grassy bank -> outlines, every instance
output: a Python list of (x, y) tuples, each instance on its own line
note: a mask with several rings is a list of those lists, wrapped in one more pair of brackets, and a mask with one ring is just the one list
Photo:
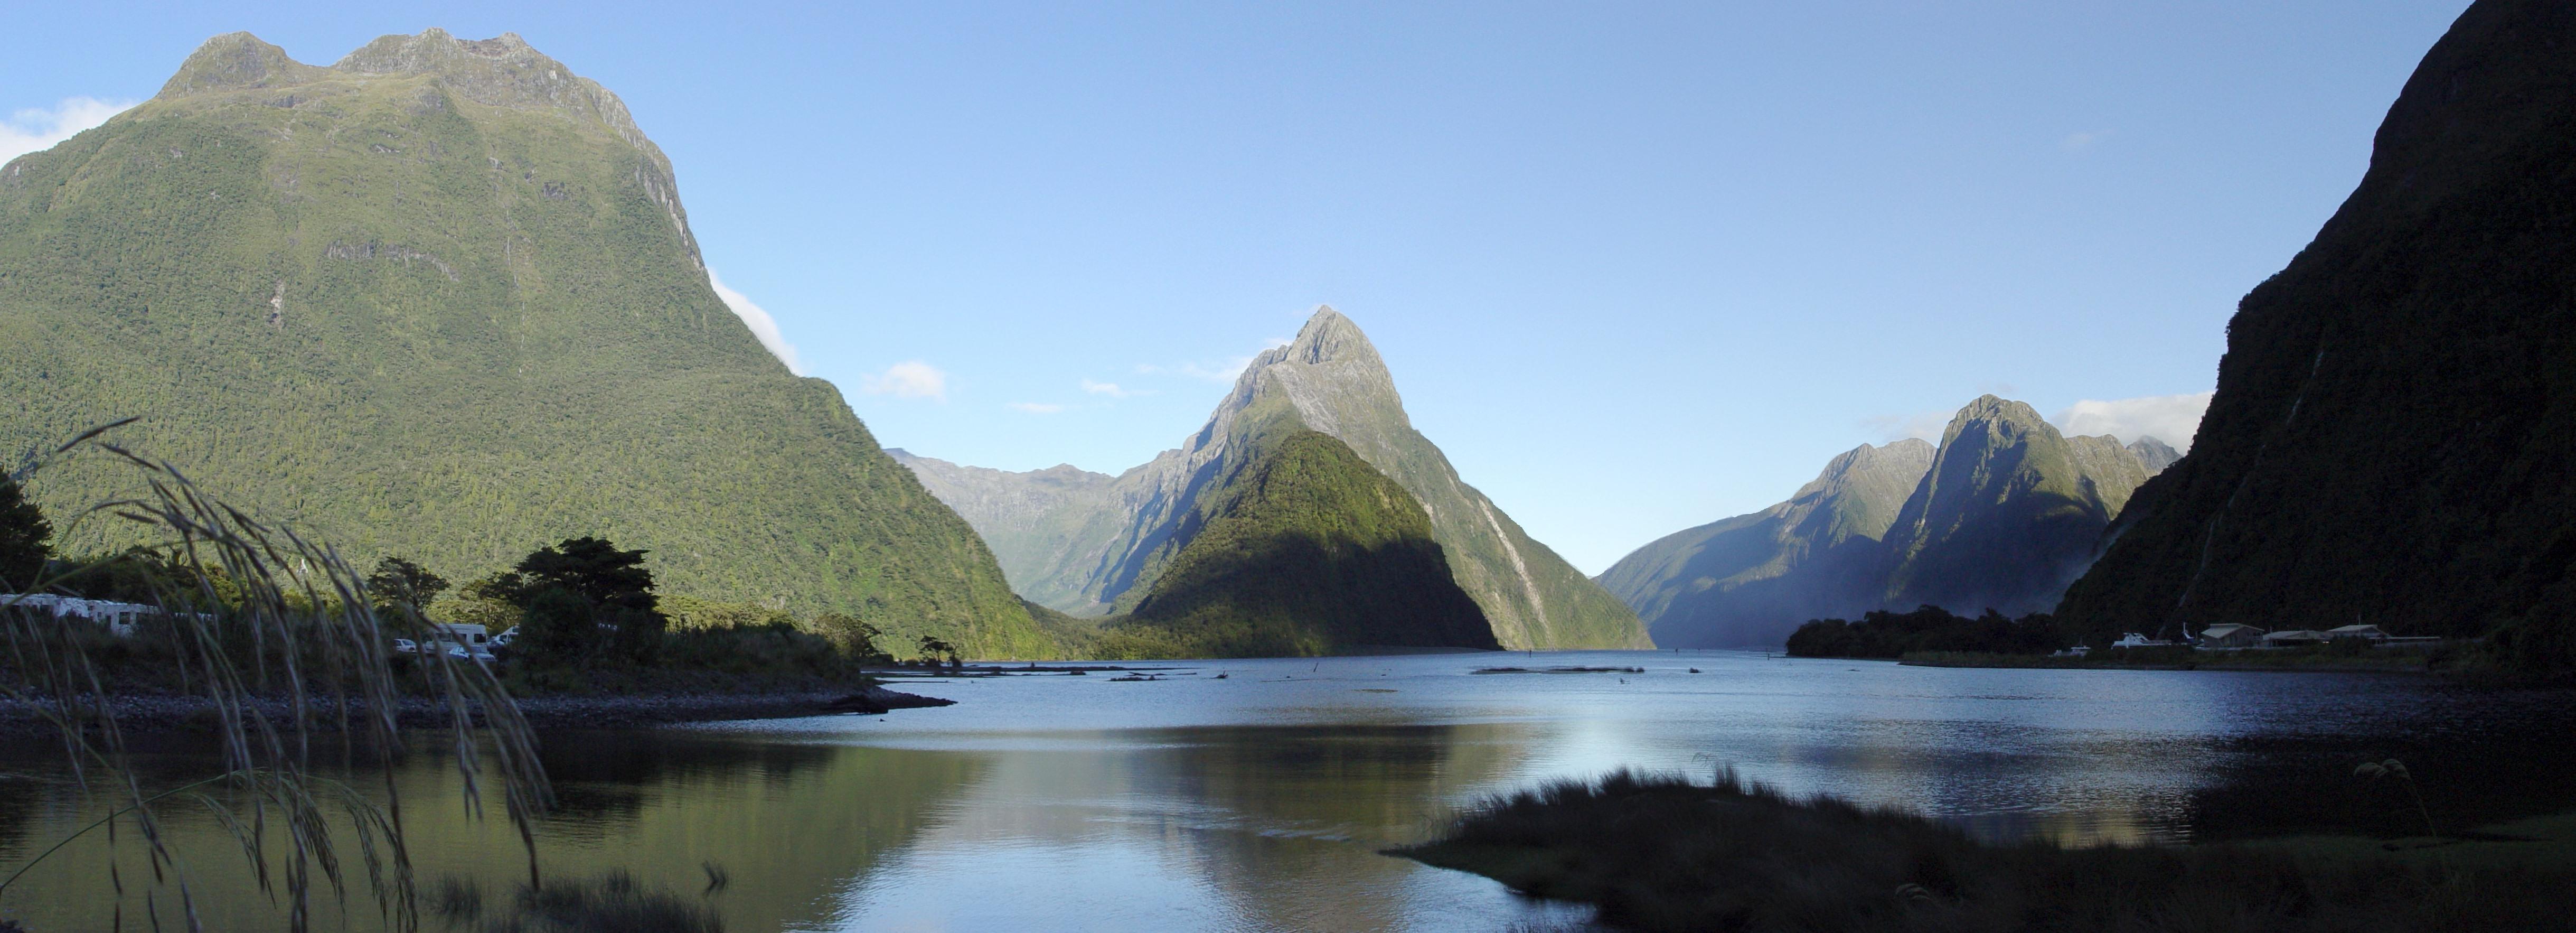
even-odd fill
[(2564, 928), (2565, 892), (2576, 880), (2576, 849), (2565, 820), (2530, 824), (2557, 835), (2385, 848), (2376, 840), (2312, 838), (2189, 847), (2069, 849), (2046, 843), (1990, 845), (1936, 820), (1827, 799), (1797, 800), (1723, 774), (1711, 784), (1622, 773), (1592, 784), (1562, 783), (1495, 801), (1459, 819), (1440, 840), (1393, 853), (1491, 877), (1527, 894), (1595, 904), (1606, 923), (1642, 930), (2171, 930), (2365, 931)]

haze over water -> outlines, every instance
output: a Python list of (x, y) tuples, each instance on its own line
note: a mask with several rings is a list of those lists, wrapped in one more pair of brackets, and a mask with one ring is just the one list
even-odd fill
[[(564, 805), (540, 830), (541, 867), (553, 879), (620, 869), (693, 898), (708, 884), (703, 862), (722, 865), (730, 883), (706, 897), (733, 930), (1208, 929), (1468, 929), (1580, 923), (1584, 910), (1520, 899), (1489, 880), (1380, 854), (1382, 849), (1427, 839), (1447, 816), (1485, 796), (1629, 766), (1704, 774), (1722, 765), (1793, 791), (1916, 808), (2001, 840), (2037, 836), (2073, 843), (2187, 841), (2205, 833), (2209, 792), (2247, 769), (2342, 772), (2394, 736), (2458, 744), (2471, 720), (2535, 729), (2557, 694), (2470, 694), (2422, 678), (2197, 672), (1946, 669), (1724, 653), (1591, 652), (1229, 661), (1183, 664), (1159, 683), (1049, 675), (896, 684), (961, 702), (945, 709), (547, 737), (547, 754)], [(488, 900), (505, 898), (527, 869), (505, 827), (462, 818), (450, 765), (424, 754), (397, 774), (423, 877), (471, 876)], [(10, 890), (0, 909), (44, 930), (106, 929), (113, 893), (93, 838), (51, 859)], [(205, 814), (173, 809), (170, 827), (195, 876), (208, 929), (267, 928), (277, 921), (241, 878), (231, 839)], [(13, 864), (95, 817), (66, 787), (21, 776), (0, 782), (0, 864)], [(1645, 673), (1469, 675), (1477, 666), (1642, 665)], [(2453, 795), (2474, 793), (2474, 762), (2428, 760), (2427, 784)], [(150, 873), (129, 839), (122, 871), (132, 893)], [(348, 926), (377, 926), (370, 900), (353, 892)], [(166, 752), (171, 775), (204, 771), (196, 752)], [(128, 927), (144, 914), (139, 893), (127, 895)], [(14, 753), (12, 771), (55, 759)], [(322, 929), (339, 925), (338, 909), (324, 904)]]

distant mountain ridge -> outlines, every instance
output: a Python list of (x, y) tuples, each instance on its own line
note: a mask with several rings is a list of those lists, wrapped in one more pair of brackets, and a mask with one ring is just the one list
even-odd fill
[[(472, 42), (432, 30), (377, 39), (327, 68), (303, 64), (245, 32), (216, 37), (191, 55), (156, 97), (54, 147), (0, 165), (0, 398), (0, 446), (27, 451), (120, 416), (142, 416), (116, 438), (178, 465), (206, 487), (335, 545), (358, 561), (399, 554), (457, 580), (504, 568), (540, 544), (591, 533), (643, 550), (665, 592), (860, 616), (901, 645), (932, 634), (980, 657), (1042, 656), (1054, 652), (972, 529), (885, 454), (830, 383), (794, 376), (713, 293), (667, 160), (612, 93), (510, 35)], [(30, 491), (56, 515), (123, 492), (133, 474), (93, 460), (46, 468)], [(115, 522), (86, 522), (63, 542), (73, 552), (128, 544)]]
[(1638, 610), (1660, 647), (1747, 647), (1780, 645), (1799, 624), (1811, 618), (1852, 618), (1870, 610), (1933, 603), (1971, 614), (1990, 608), (2017, 614), (2049, 609), (2088, 559), (2104, 528), (2157, 467), (2147, 457), (2180, 456), (2151, 436), (2126, 445), (2109, 436), (2065, 437), (2027, 405), (1988, 395), (1956, 413), (1938, 446), (1916, 439), (1858, 448), (1833, 458), (1818, 477), (1780, 505), (1665, 536), (1624, 557), (1600, 577), (1602, 584)]
[(1254, 358), (1204, 425), (1182, 444), (1100, 486), (1086, 482), (1080, 494), (1038, 494), (1045, 482), (1033, 475), (982, 471), (910, 455), (903, 457), (935, 492), (954, 502), (995, 548), (1019, 592), (1033, 602), (1076, 615), (1103, 615), (1132, 609), (1151, 592), (1155, 580), (1196, 531), (1188, 518), (1232, 469), (1238, 423), (1265, 424), (1276, 418), (1331, 436), (1413, 496), (1425, 511), (1455, 582), (1480, 606), (1498, 643), (1510, 648), (1628, 648), (1651, 644), (1634, 613), (1523, 531), (1478, 491), (1463, 482), (1436, 446), (1412, 428), (1385, 363), (1358, 327), (1332, 308), (1318, 308), (1293, 341)]

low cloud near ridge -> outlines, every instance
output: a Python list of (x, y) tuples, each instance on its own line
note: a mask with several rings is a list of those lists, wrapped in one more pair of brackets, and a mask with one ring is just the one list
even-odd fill
[(795, 348), (785, 340), (777, 324), (770, 314), (739, 292), (727, 287), (711, 266), (708, 271), (711, 286), (718, 297), (749, 328), (760, 343), (796, 375), (801, 376), (807, 375)]
[[(1136, 367), (1136, 373), (1148, 375), (1179, 375), (1226, 385), (1232, 385), (1257, 356), (1257, 353), (1233, 357), (1212, 365), (1192, 362), (1171, 366), (1140, 364)], [(1273, 337), (1266, 340), (1261, 352), (1289, 345), (1292, 341), (1287, 338)]]
[(82, 96), (64, 99), (52, 108), (27, 108), (16, 111), (0, 122), (0, 163), (5, 163), (27, 153), (45, 150), (87, 129), (98, 126), (117, 113), (134, 106), (134, 101), (104, 101), (94, 98)]
[(2153, 436), (2182, 452), (2187, 452), (2214, 392), (2144, 397), (2116, 400), (2081, 400), (2050, 419), (2066, 434), (2072, 436), (2109, 434), (2132, 443), (2142, 436)]
[(871, 395), (892, 395), (898, 398), (925, 398), (945, 402), (946, 373), (919, 359), (895, 364), (882, 373), (863, 377), (862, 391)]

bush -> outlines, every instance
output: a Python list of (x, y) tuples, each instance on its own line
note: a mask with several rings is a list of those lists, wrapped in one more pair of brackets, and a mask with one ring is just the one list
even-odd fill
[(1973, 652), (1999, 654), (2039, 655), (2051, 653), (2065, 644), (2052, 616), (2039, 612), (2014, 620), (1991, 609), (1973, 620), (1927, 604), (1907, 614), (1873, 610), (1856, 623), (1838, 619), (1810, 620), (1793, 633), (1788, 640), (1787, 653), (1793, 656), (1894, 659), (1916, 652)]

